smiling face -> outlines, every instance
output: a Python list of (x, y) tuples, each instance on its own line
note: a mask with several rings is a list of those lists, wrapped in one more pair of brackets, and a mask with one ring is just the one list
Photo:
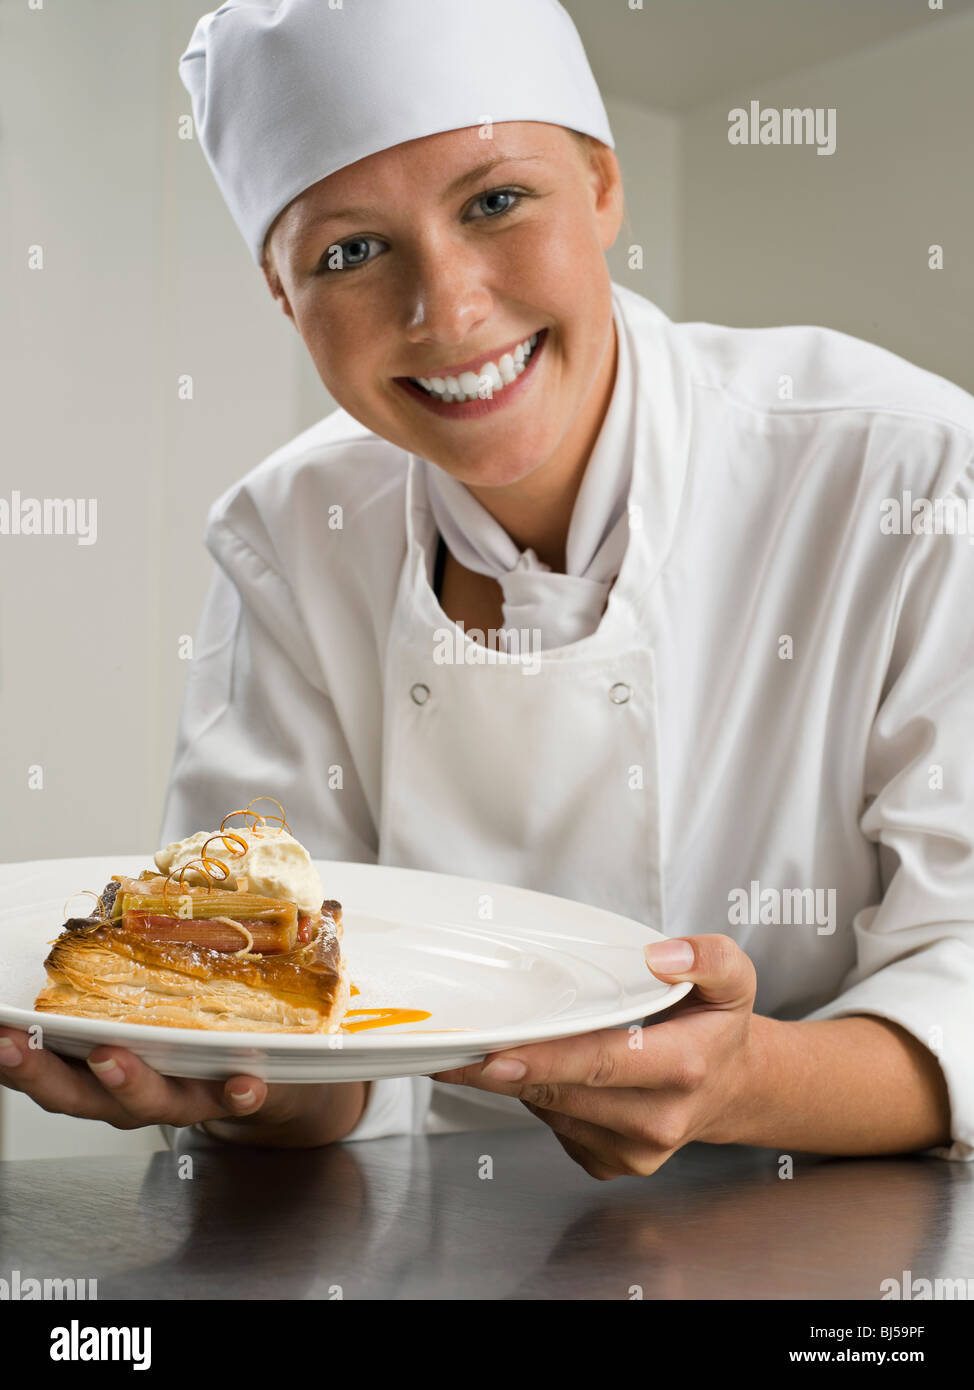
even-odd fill
[(604, 252), (616, 238), (622, 218), (622, 184), (614, 152), (598, 143), (585, 144), (560, 126), (534, 122), (497, 124), (489, 141), (474, 127), (429, 136), (377, 153), (316, 183), (292, 202), (276, 220), (265, 243), (264, 271), (269, 287), (302, 336), (324, 385), (340, 406), (377, 435), (426, 458), (471, 487), (502, 488), (530, 475), (567, 476), (593, 445), (611, 393), (614, 365), (611, 284)]

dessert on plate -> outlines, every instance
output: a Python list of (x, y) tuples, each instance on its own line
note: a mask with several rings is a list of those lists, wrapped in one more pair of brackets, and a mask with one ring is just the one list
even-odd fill
[[(217, 832), (201, 831), (156, 853), (155, 866), (136, 877), (113, 875), (87, 917), (68, 917), (46, 960), (47, 982), (34, 1003), (38, 1011), (132, 1023), (215, 1030), (298, 1033), (335, 1033), (349, 1006), (350, 983), (342, 951), (342, 904), (324, 898), (321, 880), (305, 847), (291, 835), (279, 802), (280, 817), (264, 816), (251, 809), (258, 797), (242, 810), (228, 813)], [(230, 828), (226, 823), (239, 814), (248, 823)]]

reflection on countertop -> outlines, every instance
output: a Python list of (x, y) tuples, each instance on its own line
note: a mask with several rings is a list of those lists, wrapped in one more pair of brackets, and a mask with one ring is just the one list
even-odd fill
[(779, 1156), (772, 1151), (696, 1144), (676, 1154), (655, 1176), (599, 1183), (570, 1161), (548, 1132), (520, 1129), (385, 1139), (306, 1151), (232, 1149), (191, 1131), (182, 1131), (175, 1151), (130, 1157), (0, 1163), (0, 1275), (97, 1278), (99, 1299), (287, 1298), (424, 1299), (665, 1299), (766, 1298), (879, 1299), (884, 1278), (963, 1277), (974, 1267), (974, 1166), (925, 1157), (838, 1159), (794, 1154), (792, 1178), (779, 1177)]

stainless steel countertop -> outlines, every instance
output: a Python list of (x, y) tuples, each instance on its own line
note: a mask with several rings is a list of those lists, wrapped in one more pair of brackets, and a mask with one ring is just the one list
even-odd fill
[(930, 1158), (834, 1159), (795, 1154), (793, 1178), (779, 1178), (777, 1152), (691, 1144), (651, 1177), (598, 1182), (570, 1161), (548, 1132), (521, 1129), (385, 1139), (293, 1152), (233, 1149), (184, 1130), (175, 1152), (138, 1156), (0, 1162), (0, 1276), (97, 1278), (99, 1299), (222, 1298), (629, 1299), (636, 1285), (648, 1299), (772, 1298), (880, 1299), (882, 1279), (974, 1277), (974, 1166)]

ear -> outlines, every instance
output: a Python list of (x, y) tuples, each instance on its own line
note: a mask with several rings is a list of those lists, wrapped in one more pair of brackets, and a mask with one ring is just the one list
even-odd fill
[(266, 242), (261, 255), (261, 269), (263, 273), (269, 290), (273, 298), (278, 301), (285, 315), (294, 323), (294, 316), (272, 257)]
[(594, 139), (589, 142), (589, 178), (593, 196), (593, 210), (599, 227), (600, 239), (604, 251), (608, 250), (614, 243), (620, 231), (624, 214), (624, 190), (620, 166), (614, 149)]

